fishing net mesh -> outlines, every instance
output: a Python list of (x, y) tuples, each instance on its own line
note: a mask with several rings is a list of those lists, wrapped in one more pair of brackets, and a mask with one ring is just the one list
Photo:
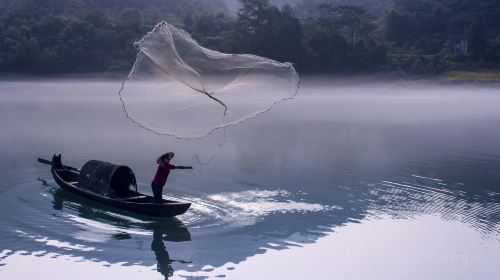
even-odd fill
[(227, 54), (202, 47), (187, 33), (163, 21), (136, 44), (139, 51), (134, 65), (120, 91), (120, 98), (127, 116), (135, 123), (158, 134), (171, 135), (180, 138), (201, 138), (220, 128), (235, 125), (269, 110), (274, 105), (284, 100), (292, 98), (297, 93), (300, 79), (291, 63), (282, 63), (254, 55), (240, 54)]

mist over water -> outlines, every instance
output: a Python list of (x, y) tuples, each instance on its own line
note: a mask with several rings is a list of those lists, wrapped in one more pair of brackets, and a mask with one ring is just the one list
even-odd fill
[[(2, 226), (0, 230), (0, 274), (4, 279), (25, 278), (36, 275), (40, 279), (107, 279), (111, 278), (174, 279), (218, 278), (235, 279), (271, 278), (276, 279), (329, 279), (334, 274), (340, 279), (439, 279), (451, 275), (453, 279), (489, 278), (500, 271), (495, 261), (500, 258), (500, 133), (498, 129), (500, 96), (496, 87), (416, 86), (407, 84), (344, 82), (307, 78), (294, 101), (280, 104), (264, 115), (200, 140), (180, 140), (148, 132), (126, 119), (118, 97), (119, 81), (91, 80), (22, 80), (0, 82), (0, 206)], [(36, 162), (37, 157), (50, 158), (53, 153), (62, 153), (64, 164), (80, 167), (88, 160), (97, 159), (130, 166), (138, 178), (140, 191), (150, 193), (149, 182), (154, 174), (156, 157), (167, 151), (175, 151), (174, 164), (195, 166), (194, 172), (174, 171), (164, 191), (166, 196), (193, 202), (192, 209), (176, 219), (146, 219), (97, 205), (59, 189), (52, 178), (49, 167)]]

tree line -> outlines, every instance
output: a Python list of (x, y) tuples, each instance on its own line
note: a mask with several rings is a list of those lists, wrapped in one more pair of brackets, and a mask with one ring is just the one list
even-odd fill
[(187, 31), (202, 45), (208, 48), (230, 53), (250, 53), (292, 63), (302, 72), (329, 73), (385, 72), (389, 71), (414, 74), (433, 74), (451, 70), (470, 70), (500, 67), (500, 0), (395, 0), (385, 8), (384, 12), (376, 16), (369, 13), (361, 6), (335, 4), (328, 0), (316, 1), (306, 7), (303, 2), (293, 6), (285, 5), (280, 8), (274, 6), (267, 0), (239, 0), (241, 7), (234, 16), (223, 9), (201, 8), (197, 5), (200, 1), (186, 1), (182, 3), (170, 0), (171, 6), (127, 8), (105, 7), (96, 2), (92, 5), (81, 5), (80, 1), (38, 0), (12, 0), (0, 17), (0, 72), (60, 73), (77, 72), (128, 71), (134, 61), (136, 53), (132, 43), (138, 40), (158, 22), (165, 20)]

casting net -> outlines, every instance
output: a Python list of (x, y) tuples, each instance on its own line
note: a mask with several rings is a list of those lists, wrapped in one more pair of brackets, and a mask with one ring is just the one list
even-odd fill
[(217, 129), (235, 125), (269, 110), (275, 104), (291, 98), (297, 93), (300, 80), (291, 63), (282, 63), (258, 56), (245, 54), (227, 54), (207, 49), (201, 46), (186, 32), (163, 21), (136, 44), (139, 51), (134, 65), (120, 91), (120, 98), (128, 118), (142, 127), (158, 134), (174, 136), (180, 138), (201, 138)]

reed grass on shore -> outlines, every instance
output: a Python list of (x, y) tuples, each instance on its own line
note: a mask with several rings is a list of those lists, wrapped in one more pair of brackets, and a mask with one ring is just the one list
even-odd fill
[(500, 82), (500, 70), (479, 70), (477, 71), (451, 71), (444, 74), (442, 78), (447, 81), (467, 81), (490, 82)]

